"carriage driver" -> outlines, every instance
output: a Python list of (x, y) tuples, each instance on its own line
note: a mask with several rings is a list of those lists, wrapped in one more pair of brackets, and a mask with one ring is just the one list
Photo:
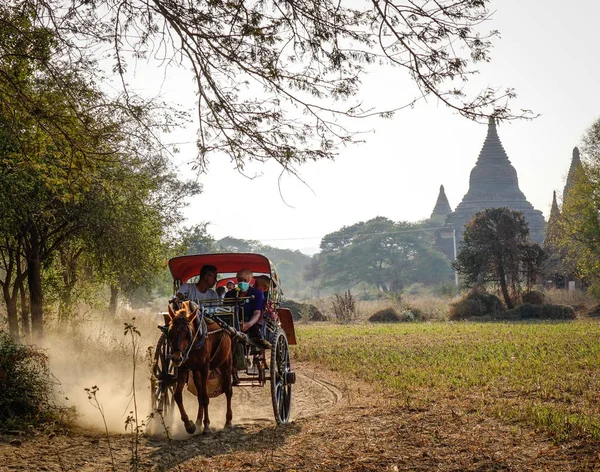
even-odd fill
[(253, 277), (253, 273), (248, 269), (242, 269), (237, 273), (238, 287), (226, 293), (225, 298), (246, 297), (252, 297), (245, 300), (243, 305), (244, 315), (242, 330), (248, 334), (252, 340), (259, 344), (263, 344), (262, 325), (262, 311), (264, 307), (264, 296), (262, 291), (251, 286), (250, 283)]
[(191, 300), (197, 303), (201, 303), (201, 300), (210, 299), (217, 300), (219, 297), (215, 290), (212, 289), (216, 282), (217, 276), (217, 268), (212, 265), (203, 265), (200, 271), (198, 283), (188, 283), (181, 285), (177, 291), (176, 295), (179, 300)]

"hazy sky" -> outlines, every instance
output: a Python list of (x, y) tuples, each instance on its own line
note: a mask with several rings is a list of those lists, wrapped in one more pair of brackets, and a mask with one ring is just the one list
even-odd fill
[[(432, 99), (395, 115), (393, 119), (357, 123), (357, 127), (373, 131), (364, 136), (367, 143), (342, 149), (336, 161), (309, 163), (299, 169), (305, 185), (290, 175), (279, 180), (280, 170), (277, 165), (251, 166), (245, 171), (255, 179), (241, 176), (225, 158), (212, 158), (207, 175), (200, 176), (205, 189), (185, 211), (187, 225), (209, 221), (208, 231), (216, 238), (227, 236), (259, 240), (274, 246), (308, 251), (319, 246), (321, 237), (344, 226), (382, 215), (396, 221), (415, 221), (429, 217), (436, 200), (440, 184), (444, 185), (450, 205), (454, 209), (468, 190), (469, 174), (476, 161), (486, 135), (487, 127), (458, 116)], [(573, 147), (579, 144), (582, 134), (600, 114), (600, 53), (597, 40), (597, 22), (600, 17), (600, 3), (596, 0), (575, 0), (566, 7), (564, 2), (551, 1), (495, 0), (490, 4), (495, 13), (485, 29), (498, 29), (502, 36), (496, 39), (491, 63), (482, 65), (473, 85), (516, 88), (518, 95), (513, 108), (529, 108), (542, 116), (534, 120), (503, 123), (498, 128), (499, 136), (518, 175), (520, 188), (534, 207), (548, 217), (553, 189), (561, 195)], [(366, 79), (362, 95), (367, 103), (385, 108), (390, 102), (405, 103), (415, 95), (415, 89), (400, 70), (374, 70)], [(191, 99), (180, 93), (182, 76), (176, 78), (172, 70), (163, 92), (185, 102)], [(193, 144), (181, 145), (182, 153), (177, 157), (181, 174), (191, 172), (185, 163), (195, 156)], [(194, 142), (196, 129), (191, 128), (167, 139)], [(262, 224), (253, 224), (262, 214)]]

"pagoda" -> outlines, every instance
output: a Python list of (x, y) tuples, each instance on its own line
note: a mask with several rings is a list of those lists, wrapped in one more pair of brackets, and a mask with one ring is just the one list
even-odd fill
[(444, 186), (441, 184), (438, 197), (430, 218), (426, 221), (433, 223), (431, 224), (443, 225), (447, 217), (452, 211), (449, 202), (445, 193)]
[(475, 166), (472, 170), (470, 176), (469, 190), (455, 210), (446, 217), (445, 225), (455, 228), (457, 243), (461, 242), (465, 224), (469, 222), (476, 213), (485, 209), (504, 207), (523, 213), (529, 226), (531, 240), (543, 244), (546, 223), (541, 211), (535, 209), (519, 188), (517, 173), (507, 156), (498, 135), (494, 118), (489, 119), (487, 135)]

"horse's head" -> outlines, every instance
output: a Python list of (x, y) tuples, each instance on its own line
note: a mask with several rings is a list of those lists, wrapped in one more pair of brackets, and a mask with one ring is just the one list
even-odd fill
[(169, 324), (168, 337), (172, 352), (171, 359), (175, 366), (178, 367), (185, 362), (194, 338), (194, 332), (193, 319), (197, 316), (198, 306), (191, 306), (189, 301), (183, 301), (181, 309), (175, 311), (169, 306), (169, 313), (171, 320)]

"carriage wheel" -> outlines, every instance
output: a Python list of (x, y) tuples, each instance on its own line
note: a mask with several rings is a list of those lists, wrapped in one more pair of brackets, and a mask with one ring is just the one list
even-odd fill
[(273, 336), (273, 341), (271, 351), (271, 362), (270, 366), (271, 376), (271, 395), (275, 419), (278, 424), (284, 424), (288, 423), (290, 417), (292, 393), (292, 385), (295, 379), (294, 374), (291, 370), (290, 358), (287, 340), (284, 330), (277, 329)]
[(154, 364), (152, 369), (151, 388), (151, 405), (153, 416), (149, 423), (149, 434), (156, 434), (165, 432), (165, 428), (169, 428), (171, 425), (175, 405), (174, 400), (174, 394), (177, 376), (172, 367), (170, 357), (170, 348), (164, 332), (159, 339), (156, 348), (154, 356)]

